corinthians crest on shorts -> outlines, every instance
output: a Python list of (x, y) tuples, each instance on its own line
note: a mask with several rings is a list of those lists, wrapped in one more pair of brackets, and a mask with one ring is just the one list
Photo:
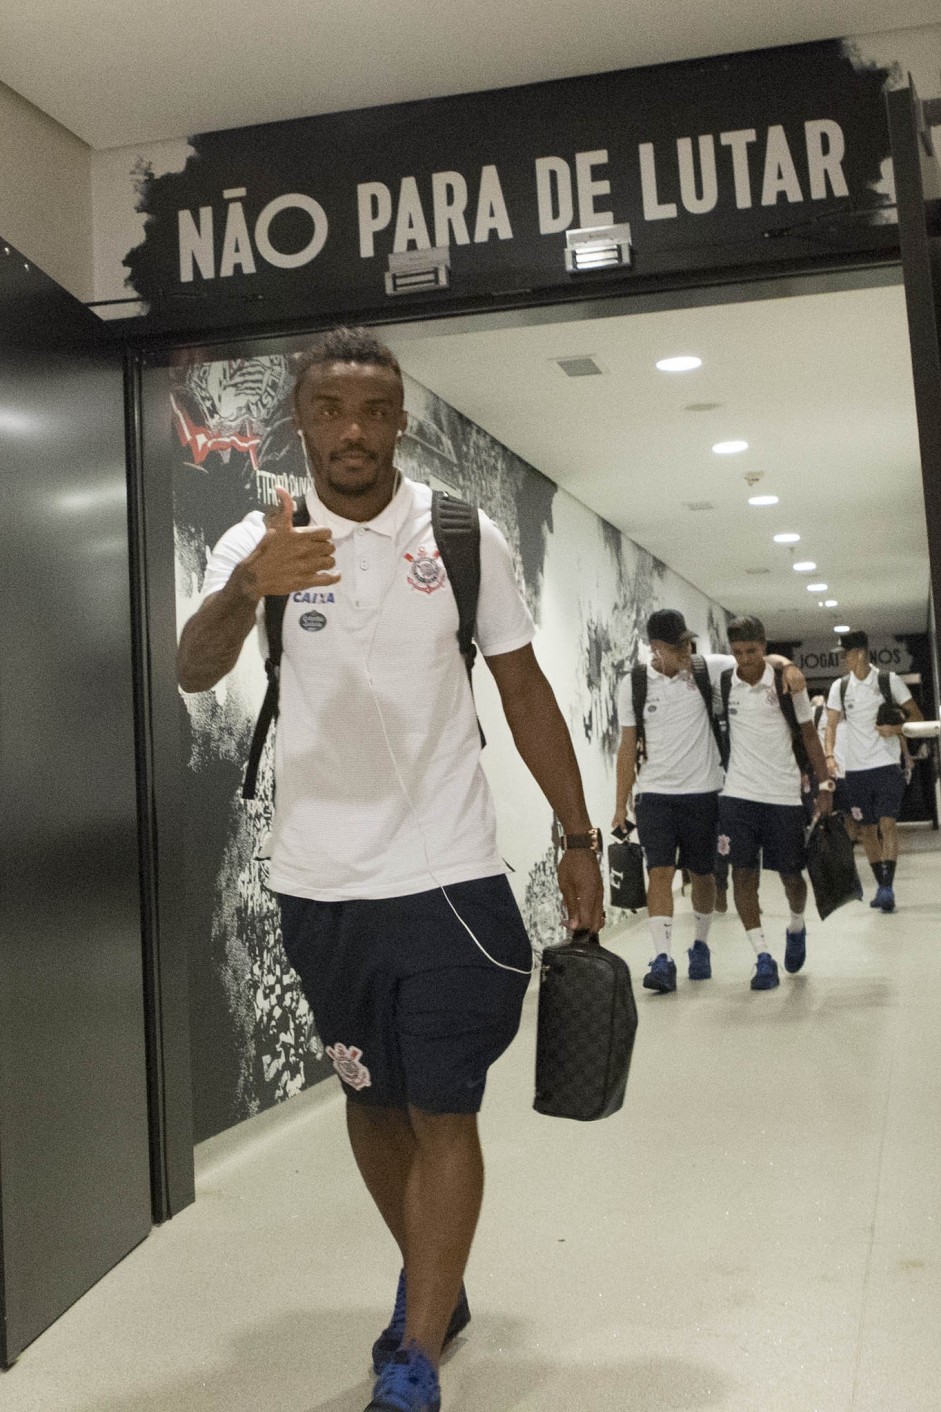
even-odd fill
[(411, 587), (421, 592), (429, 594), (443, 587), (448, 580), (438, 549), (430, 552), (423, 545), (413, 554), (406, 552), (404, 558), (411, 566), (407, 576), (407, 581)]

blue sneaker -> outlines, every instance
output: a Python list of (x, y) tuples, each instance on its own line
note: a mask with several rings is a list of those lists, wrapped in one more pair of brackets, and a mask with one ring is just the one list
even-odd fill
[[(372, 1349), (372, 1361), (375, 1374), (380, 1374), (393, 1355), (399, 1350), (404, 1336), (406, 1319), (406, 1289), (404, 1269), (400, 1274), (393, 1313), (390, 1323), (375, 1342)], [(471, 1316), (465, 1289), (462, 1284), (459, 1298), (446, 1332), (443, 1347), (447, 1346), (470, 1322)]]
[(704, 941), (697, 940), (688, 951), (689, 962), (688, 973), (690, 980), (702, 980), (711, 978), (711, 966), (710, 949)]
[(881, 910), (885, 913), (892, 913), (895, 909), (895, 902), (894, 891), (891, 885), (887, 885), (880, 890), (882, 894), (882, 899), (880, 903)]
[(788, 930), (786, 934), (786, 945), (784, 963), (787, 972), (793, 974), (799, 972), (806, 959), (806, 928), (802, 928), (800, 932), (794, 933)]
[(440, 1412), (441, 1404), (439, 1380), (434, 1366), (420, 1349), (412, 1347), (395, 1351), (380, 1374), (373, 1390), (373, 1398), (364, 1412)]
[(674, 992), (676, 988), (676, 964), (666, 953), (660, 953), (650, 964), (650, 968), (642, 983), (643, 987), (662, 993)]
[(756, 972), (751, 981), (751, 990), (766, 990), (774, 988), (779, 985), (779, 978), (777, 963), (769, 952), (762, 952), (757, 956), (756, 967)]

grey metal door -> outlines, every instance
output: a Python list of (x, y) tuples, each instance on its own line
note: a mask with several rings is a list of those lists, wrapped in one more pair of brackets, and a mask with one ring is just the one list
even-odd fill
[(0, 1362), (4, 1367), (145, 1236), (152, 1225), (140, 903), (127, 509), (123, 364), (87, 311), (0, 241)]

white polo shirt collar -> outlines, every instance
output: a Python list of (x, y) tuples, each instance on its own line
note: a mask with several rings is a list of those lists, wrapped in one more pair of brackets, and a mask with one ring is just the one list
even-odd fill
[(770, 664), (766, 664), (761, 678), (754, 684), (747, 681), (739, 675), (738, 667), (733, 671), (732, 682), (733, 687), (739, 687), (745, 689), (757, 690), (774, 685), (774, 671)]
[(413, 498), (408, 481), (403, 477), (395, 494), (379, 515), (368, 521), (355, 521), (340, 516), (328, 509), (321, 500), (311, 482), (305, 498), (312, 525), (329, 529), (334, 542), (348, 537), (358, 530), (368, 530), (391, 540), (397, 524), (406, 523), (413, 510)]

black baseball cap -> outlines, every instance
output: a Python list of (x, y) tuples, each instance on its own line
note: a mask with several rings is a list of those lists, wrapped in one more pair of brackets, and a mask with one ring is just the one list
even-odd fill
[(647, 620), (646, 628), (648, 641), (657, 640), (678, 647), (691, 640), (694, 635), (688, 630), (683, 615), (677, 610), (656, 610)]
[(861, 648), (868, 650), (869, 645), (869, 641), (867, 633), (861, 630), (855, 630), (840, 636), (840, 646), (844, 651), (848, 651)]

